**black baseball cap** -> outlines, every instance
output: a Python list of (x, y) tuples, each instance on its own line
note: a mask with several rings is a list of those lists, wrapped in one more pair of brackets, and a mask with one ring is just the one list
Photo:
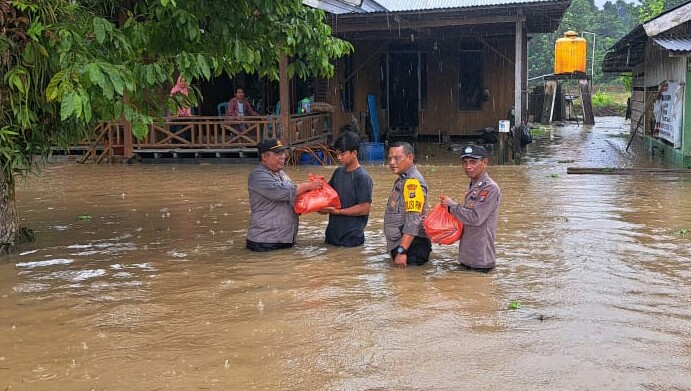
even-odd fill
[(257, 147), (260, 154), (265, 152), (269, 152), (269, 151), (278, 153), (288, 149), (288, 147), (283, 145), (281, 141), (277, 139), (273, 138), (268, 138), (259, 143)]
[(478, 145), (470, 144), (461, 150), (461, 158), (466, 158), (466, 157), (470, 158), (479, 159), (487, 158), (488, 154), (487, 150), (483, 147)]

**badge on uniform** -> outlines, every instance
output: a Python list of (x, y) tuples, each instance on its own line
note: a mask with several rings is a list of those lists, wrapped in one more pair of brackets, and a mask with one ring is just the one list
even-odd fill
[(477, 201), (478, 204), (484, 203), (486, 199), (489, 194), (489, 191), (487, 190), (483, 190), (480, 194), (480, 196)]

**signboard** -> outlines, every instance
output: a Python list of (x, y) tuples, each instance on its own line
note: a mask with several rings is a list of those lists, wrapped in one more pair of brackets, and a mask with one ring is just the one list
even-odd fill
[(673, 144), (674, 148), (681, 148), (681, 126), (683, 110), (683, 87), (678, 82), (672, 81), (665, 81), (660, 85), (657, 99), (654, 106), (655, 126), (653, 130), (653, 136), (663, 139)]

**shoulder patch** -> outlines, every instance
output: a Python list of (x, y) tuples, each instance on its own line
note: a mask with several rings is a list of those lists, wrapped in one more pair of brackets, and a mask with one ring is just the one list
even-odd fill
[(480, 195), (477, 201), (478, 204), (481, 204), (485, 202), (490, 192), (486, 189), (484, 189), (480, 194)]
[(422, 187), (418, 179), (412, 178), (406, 180), (404, 185), (403, 192), (404, 199), (406, 212), (415, 212), (419, 213), (422, 212), (424, 203), (424, 193)]

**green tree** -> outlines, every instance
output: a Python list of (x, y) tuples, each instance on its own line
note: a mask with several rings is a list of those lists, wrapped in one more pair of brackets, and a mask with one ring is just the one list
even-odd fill
[[(557, 31), (552, 34), (538, 34), (532, 37), (529, 50), (530, 56), (529, 61), (530, 65), (529, 72), (530, 77), (552, 73), (554, 68), (554, 46), (557, 39), (563, 36), (564, 32), (570, 30), (577, 32), (587, 39), (588, 69), (595, 68), (594, 83), (599, 84), (613, 83), (617, 76), (599, 72), (607, 49), (619, 39), (628, 33), (637, 23), (637, 7), (622, 0), (617, 0), (616, 3), (608, 2), (600, 10), (589, 0), (573, 0), (571, 5), (564, 15)], [(595, 38), (594, 68), (592, 67), (593, 49), (592, 42)], [(594, 33), (595, 37), (591, 34), (582, 34), (583, 32)]]
[(665, 8), (665, 0), (643, 0), (637, 10), (637, 19), (640, 24), (662, 13)]
[(178, 72), (188, 80), (209, 79), (222, 73), (232, 76), (240, 72), (253, 72), (277, 80), (279, 57), (284, 54), (292, 58), (288, 71), (290, 76), (305, 77), (309, 75), (330, 76), (333, 72), (332, 60), (352, 51), (352, 45), (332, 36), (323, 12), (303, 6), (300, 0), (17, 0), (0, 2), (0, 75), (3, 79), (0, 88), (0, 253), (16, 246), (18, 228), (14, 194), (15, 177), (35, 173), (38, 167), (36, 156), (48, 156), (52, 146), (65, 147), (85, 137), (97, 121), (123, 118), (131, 123), (135, 136), (143, 137), (148, 127), (166, 107), (173, 110), (179, 105), (188, 105), (198, 99), (193, 91), (188, 101), (162, 93)]

